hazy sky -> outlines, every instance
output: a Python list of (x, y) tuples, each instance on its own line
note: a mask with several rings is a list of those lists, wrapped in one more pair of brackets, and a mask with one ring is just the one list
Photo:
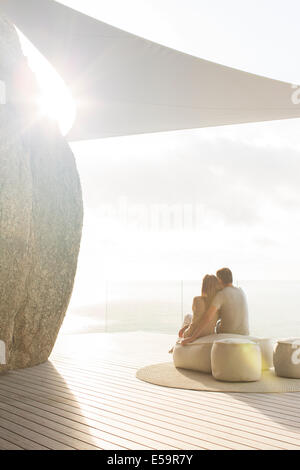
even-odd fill
[[(215, 128), (103, 139), (98, 141), (76, 143), (72, 145), (83, 185), (85, 208), (85, 225), (75, 294), (80, 291), (96, 292), (98, 279), (198, 279), (224, 265), (229, 265), (238, 279), (299, 279), (300, 192), (299, 187), (300, 162), (299, 119), (269, 123), (248, 124)], [(104, 0), (67, 0), (60, 2), (94, 16), (103, 21), (163, 44), (200, 57), (255, 73), (300, 84), (299, 48), (300, 40), (299, 16), (300, 4), (295, 0), (217, 0)], [(158, 211), (165, 212), (163, 223), (156, 225)], [(38, 70), (37, 61), (33, 66)]]

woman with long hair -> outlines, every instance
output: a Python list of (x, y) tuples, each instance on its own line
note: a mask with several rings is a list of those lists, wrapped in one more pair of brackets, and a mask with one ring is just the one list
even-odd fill
[[(217, 293), (221, 288), (218, 278), (214, 275), (208, 275), (208, 274), (204, 276), (202, 283), (202, 289), (201, 296), (196, 296), (193, 300), (192, 310), (193, 314), (188, 314), (184, 317), (184, 321), (182, 326), (178, 334), (179, 338), (184, 338), (192, 336), (194, 331), (197, 329), (200, 320), (204, 314), (210, 306), (214, 298)], [(207, 336), (215, 333), (216, 324), (218, 319), (217, 313), (210, 321), (208, 325), (203, 329), (201, 336)], [(173, 347), (169, 352), (173, 352)]]

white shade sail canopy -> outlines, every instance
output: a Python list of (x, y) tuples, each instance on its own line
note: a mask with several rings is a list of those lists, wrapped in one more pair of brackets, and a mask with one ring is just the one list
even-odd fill
[(74, 125), (67, 136), (68, 140), (96, 139), (104, 137), (214, 126), (300, 117), (300, 105), (292, 101), (293, 89), (290, 84), (237, 70), (192, 56), (144, 39), (92, 18), (52, 0), (0, 0), (0, 10), (7, 16), (53, 65), (71, 91), (77, 107), (77, 115)]

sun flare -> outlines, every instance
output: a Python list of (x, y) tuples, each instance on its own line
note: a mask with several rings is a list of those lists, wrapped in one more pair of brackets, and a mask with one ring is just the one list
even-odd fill
[(28, 63), (33, 72), (34, 72), (40, 88), (40, 95), (38, 99), (38, 103), (40, 114), (57, 121), (63, 135), (66, 135), (73, 125), (76, 115), (76, 107), (70, 91), (62, 79), (56, 71), (42, 55), (20, 31), (18, 31), (19, 36), (24, 55), (27, 57)]

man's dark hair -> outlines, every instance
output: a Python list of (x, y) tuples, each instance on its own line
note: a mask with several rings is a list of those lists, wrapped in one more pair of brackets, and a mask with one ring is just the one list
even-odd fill
[(228, 268), (223, 268), (219, 270), (218, 270), (216, 274), (219, 279), (224, 283), (222, 284), (230, 284), (233, 282), (233, 278), (231, 270)]

